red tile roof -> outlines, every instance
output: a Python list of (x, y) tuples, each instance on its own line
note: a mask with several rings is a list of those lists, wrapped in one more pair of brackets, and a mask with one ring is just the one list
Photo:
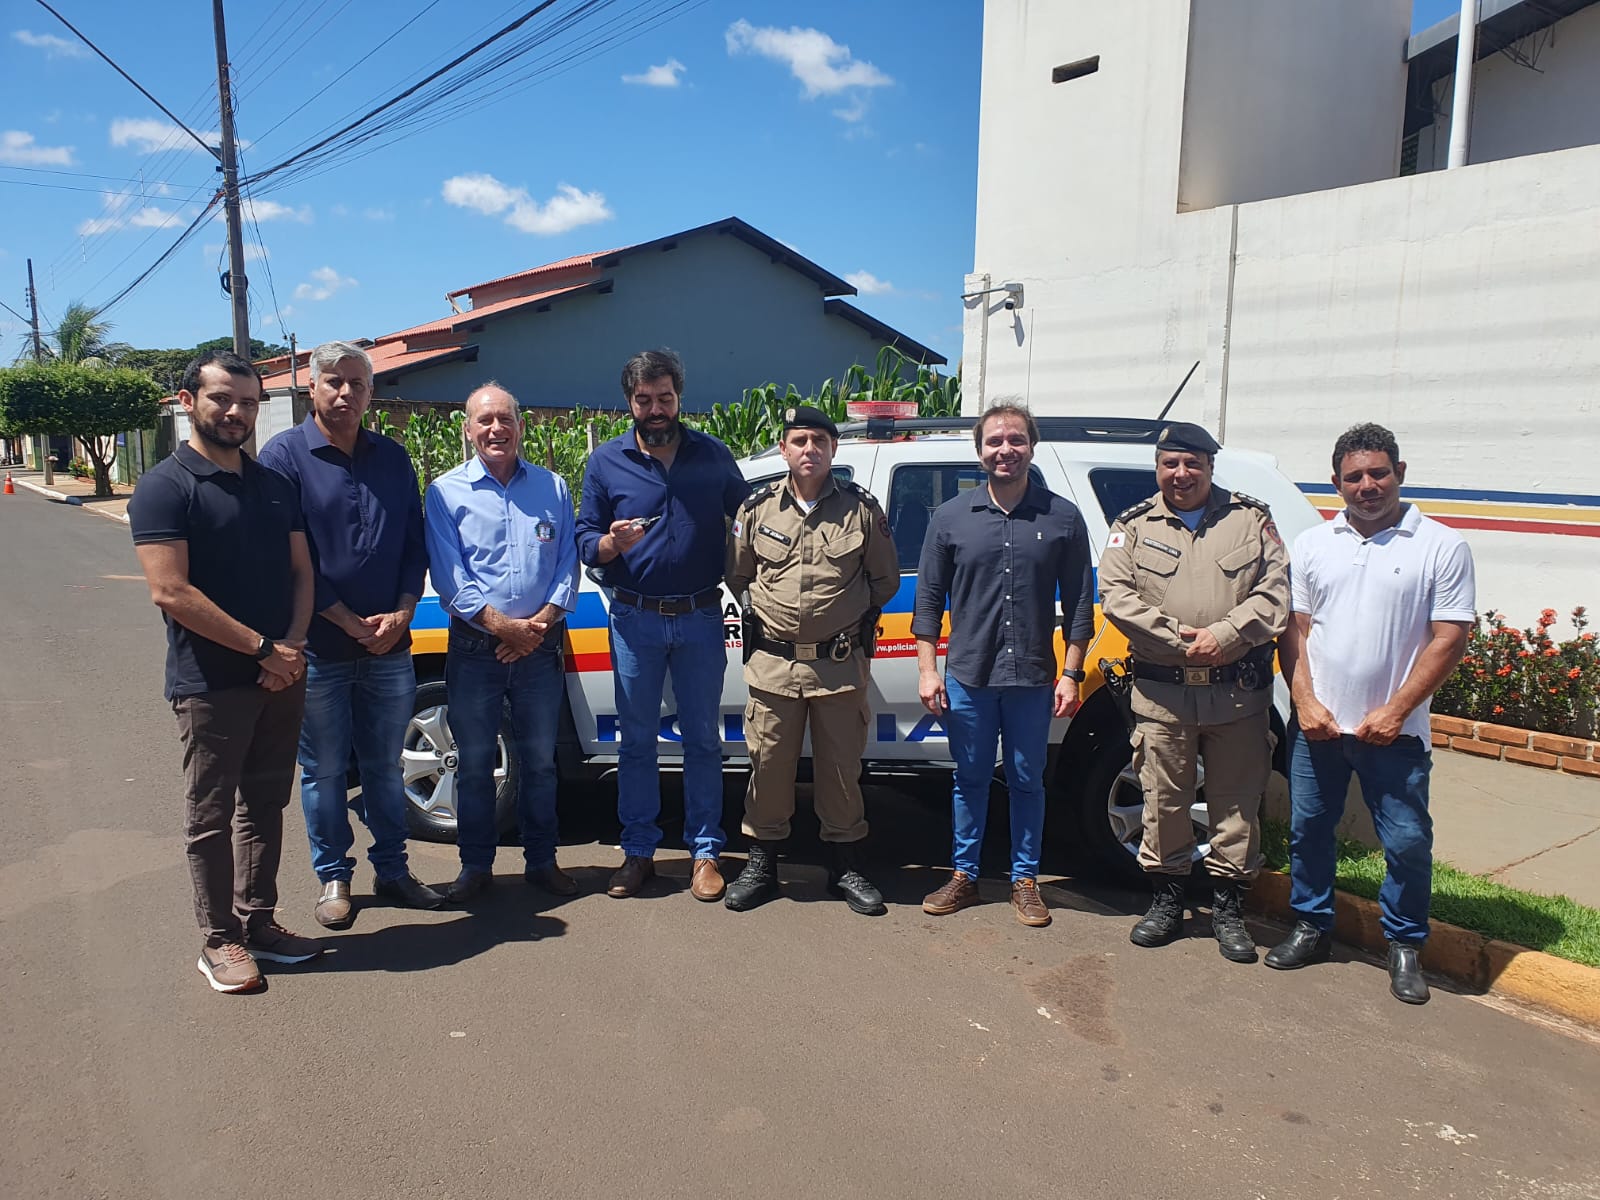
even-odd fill
[(549, 301), (554, 298), (581, 291), (589, 287), (595, 280), (581, 282), (527, 295), (513, 297), (475, 308), (437, 320), (385, 335), (377, 339), (374, 350), (400, 340), (438, 334), (447, 334), (470, 325), (486, 317)]
[[(384, 341), (367, 349), (373, 363), (373, 372), (375, 377), (400, 368), (408, 368), (461, 353), (461, 346), (448, 346), (411, 351), (403, 343)], [(283, 369), (264, 377), (264, 384), (267, 389), (289, 388), (291, 375), (287, 367), (287, 356), (280, 356), (279, 361), (284, 363)], [(299, 386), (308, 390), (310, 386), (309, 351), (305, 355), (307, 362), (301, 366), (298, 375)]]
[(594, 269), (596, 260), (618, 253), (617, 249), (599, 253), (575, 256), (452, 291), (447, 293), (447, 299), (452, 299), (478, 291), (493, 288), (497, 289), (510, 284), (533, 279), (541, 275), (582, 269)]

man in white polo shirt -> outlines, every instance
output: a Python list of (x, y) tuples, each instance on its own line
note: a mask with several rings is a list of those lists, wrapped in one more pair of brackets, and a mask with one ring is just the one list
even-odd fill
[(1390, 991), (1403, 1002), (1422, 1005), (1430, 996), (1418, 962), (1428, 931), (1432, 866), (1432, 823), (1428, 808), (1431, 695), (1457, 665), (1475, 617), (1474, 569), (1470, 549), (1459, 535), (1399, 499), (1406, 468), (1392, 432), (1376, 424), (1361, 424), (1341, 435), (1333, 450), (1334, 482), (1347, 507), (1330, 522), (1299, 535), (1292, 551), (1292, 620), (1279, 652), (1295, 708), (1290, 754), (1292, 906), (1299, 918), (1288, 938), (1266, 955), (1267, 966), (1294, 969), (1328, 957), (1334, 916), (1335, 832), (1354, 771), (1386, 855), (1387, 875), (1380, 893), (1381, 921), (1389, 942)]

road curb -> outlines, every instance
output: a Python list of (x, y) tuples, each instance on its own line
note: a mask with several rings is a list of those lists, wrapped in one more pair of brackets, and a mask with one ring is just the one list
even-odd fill
[(26, 480), (13, 478), (14, 485), (46, 497), (93, 512), (102, 517), (128, 524), (130, 520), (125, 513), (103, 511), (83, 503), (83, 497), (67, 493)]
[[(1542, 952), (1499, 941), (1473, 931), (1434, 920), (1422, 958), (1424, 968), (1473, 989), (1511, 997), (1600, 1031), (1600, 970)], [(1387, 953), (1387, 942), (1381, 926), (1378, 903), (1340, 891), (1335, 893), (1335, 938), (1379, 956)], [(1252, 908), (1272, 916), (1294, 920), (1289, 904), (1290, 880), (1287, 874), (1263, 871), (1246, 895)]]

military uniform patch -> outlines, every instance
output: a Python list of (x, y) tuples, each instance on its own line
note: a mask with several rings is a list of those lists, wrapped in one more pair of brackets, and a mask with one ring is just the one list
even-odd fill
[(1119, 530), (1114, 530), (1110, 534), (1106, 545), (1108, 549), (1121, 547), (1126, 543), (1126, 532)]
[(732, 524), (732, 535), (735, 539), (741, 536), (743, 527), (741, 519), (735, 518)]

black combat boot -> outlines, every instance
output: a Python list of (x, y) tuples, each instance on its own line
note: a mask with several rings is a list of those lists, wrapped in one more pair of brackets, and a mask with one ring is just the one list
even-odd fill
[(1136, 924), (1130, 934), (1130, 942), (1143, 947), (1158, 947), (1169, 943), (1182, 934), (1185, 880), (1181, 877), (1169, 875), (1151, 874), (1154, 891), (1153, 902), (1145, 917)]
[(862, 915), (882, 915), (886, 909), (881, 893), (859, 870), (856, 843), (832, 843), (830, 847), (830, 864), (828, 874), (828, 889), (843, 897), (851, 910)]
[(777, 872), (777, 852), (774, 844), (753, 840), (749, 845), (747, 864), (738, 877), (726, 887), (725, 907), (737, 911), (748, 911), (778, 897), (780, 893), (780, 884)]
[(1212, 910), (1213, 929), (1222, 956), (1233, 962), (1252, 963), (1257, 962), (1257, 950), (1252, 937), (1248, 931), (1242, 915), (1242, 889), (1237, 881), (1215, 879), (1214, 884)]

